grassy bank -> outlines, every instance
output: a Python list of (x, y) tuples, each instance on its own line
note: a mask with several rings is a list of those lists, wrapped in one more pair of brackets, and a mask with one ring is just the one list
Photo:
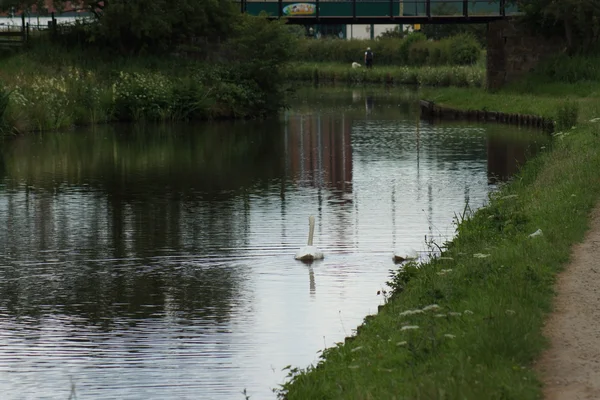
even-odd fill
[(367, 83), (399, 85), (404, 84), (443, 87), (447, 86), (466, 87), (483, 87), (485, 83), (485, 68), (482, 62), (472, 66), (429, 66), (419, 67), (397, 66), (377, 66), (370, 70), (363, 68), (352, 69), (351, 64), (313, 63), (299, 63), (291, 66), (288, 72), (288, 80), (293, 81), (320, 83), (361, 84)]
[[(463, 399), (535, 399), (541, 397), (540, 383), (531, 367), (545, 345), (541, 330), (546, 313), (550, 310), (556, 274), (569, 259), (571, 246), (582, 239), (587, 228), (589, 212), (600, 196), (600, 180), (596, 177), (600, 163), (600, 122), (591, 122), (600, 115), (598, 84), (586, 88), (581, 84), (550, 84), (537, 86), (533, 94), (520, 94), (523, 83), (494, 94), (477, 89), (448, 88), (424, 91), (424, 97), (450, 107), (531, 113), (564, 120), (561, 132), (557, 132), (551, 146), (524, 167), (518, 176), (492, 196), (488, 206), (477, 211), (457, 216), (457, 237), (445, 246), (443, 256), (421, 266), (409, 265), (393, 274), (390, 283), (393, 291), (385, 306), (377, 316), (367, 318), (354, 338), (324, 351), (320, 363), (305, 370), (291, 369), (289, 382), (284, 385), (279, 397), (290, 399), (428, 399), (432, 398)], [(529, 237), (540, 228), (543, 235)], [(569, 118), (578, 125), (570, 128)]]
[(249, 80), (237, 79), (234, 71), (199, 63), (193, 63), (182, 60), (162, 60), (143, 57), (110, 62), (78, 53), (67, 52), (57, 47), (47, 60), (42, 54), (47, 52), (34, 50), (0, 60), (0, 78), (3, 83), (2, 101), (0, 105), (0, 114), (4, 133), (21, 133), (29, 131), (42, 131), (68, 128), (74, 125), (82, 125), (120, 121), (179, 121), (220, 118), (242, 118), (261, 115), (268, 107), (263, 103), (264, 92)]
[[(16, 133), (62, 129), (74, 126), (116, 121), (182, 121), (208, 119), (261, 117), (279, 111), (284, 105), (286, 86), (284, 70), (288, 62), (295, 40), (285, 29), (282, 23), (271, 23), (263, 17), (233, 16), (235, 23), (228, 38), (211, 47), (193, 47), (194, 51), (185, 53), (177, 48), (149, 53), (146, 43), (139, 50), (123, 48), (120, 52), (106, 44), (96, 44), (87, 29), (102, 28), (101, 24), (74, 28), (60, 36), (44, 32), (28, 42), (27, 48), (15, 54), (2, 54), (0, 61), (0, 133)], [(90, 36), (90, 43), (81, 45), (78, 34)]]
[(401, 38), (382, 38), (375, 40), (366, 40), (354, 39), (350, 40), (324, 39), (319, 40), (309, 39), (300, 40), (296, 45), (294, 53), (294, 61), (301, 62), (337, 63), (351, 64), (353, 62), (362, 62), (365, 50), (369, 47), (373, 50), (376, 63), (380, 65), (399, 66), (431, 66), (454, 65), (471, 65), (481, 58), (482, 48), (478, 41), (472, 36), (468, 34), (461, 34), (435, 41), (428, 41), (426, 36), (418, 31)]

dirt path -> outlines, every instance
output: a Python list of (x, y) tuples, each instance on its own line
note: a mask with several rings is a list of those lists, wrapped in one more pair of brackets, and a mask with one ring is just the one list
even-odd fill
[(544, 333), (550, 340), (551, 346), (543, 355), (536, 368), (540, 373), (545, 384), (544, 395), (545, 400), (600, 400), (600, 205), (593, 211), (590, 228), (583, 243), (576, 245), (573, 249), (571, 264), (559, 275), (557, 286), (557, 295), (554, 305), (554, 311), (546, 322)]

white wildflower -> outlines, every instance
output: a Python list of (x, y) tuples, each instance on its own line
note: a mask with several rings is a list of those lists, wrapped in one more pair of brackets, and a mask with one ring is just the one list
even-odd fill
[(456, 336), (452, 334), (444, 334), (444, 337), (451, 338), (449, 339), (454, 339)]
[(439, 309), (440, 307), (439, 305), (435, 304), (430, 304), (432, 305), (425, 306), (422, 310), (422, 311), (435, 310)]
[(403, 326), (401, 329), (401, 331), (410, 330), (420, 329), (419, 328), (418, 326), (410, 325), (406, 325), (408, 326)]
[(423, 313), (423, 310), (417, 309), (415, 310), (408, 310), (403, 312), (398, 315), (400, 316), (405, 316), (410, 315)]
[(473, 311), (469, 310), (465, 310), (464, 313), (466, 315), (470, 315), (474, 314)]
[(446, 317), (448, 315), (444, 314), (436, 314), (435, 317), (438, 318)]
[(398, 342), (397, 341), (396, 346), (403, 346), (407, 345), (407, 341), (400, 341), (402, 342)]
[(486, 258), (490, 256), (490, 254), (487, 254), (477, 253), (472, 255), (476, 258)]
[(355, 352), (360, 350), (364, 347), (363, 346), (359, 346), (351, 350), (351, 352)]
[(460, 316), (463, 314), (460, 312), (449, 312), (448, 315), (451, 316)]
[(516, 311), (508, 309), (505, 311), (507, 315), (513, 315), (517, 312)]

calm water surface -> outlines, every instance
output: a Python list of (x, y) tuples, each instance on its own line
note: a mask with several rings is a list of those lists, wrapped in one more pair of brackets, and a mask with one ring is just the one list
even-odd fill
[[(377, 294), (388, 278), (393, 250), (424, 250), (425, 235), (442, 241), (453, 236), (452, 216), (468, 203), (474, 208), (483, 204), (496, 182), (510, 176), (527, 156), (545, 143), (542, 135), (495, 125), (431, 124), (422, 121), (417, 132), (417, 107), (408, 93), (340, 90), (302, 91), (291, 109), (273, 121), (193, 125), (174, 127), (120, 126), (57, 134), (27, 135), (5, 144), (0, 154), (0, 387), (3, 399), (67, 399), (73, 384), (78, 398), (135, 399), (243, 399), (243, 388), (255, 399), (275, 398), (271, 391), (285, 380), (285, 365), (304, 367), (318, 360), (318, 351), (340, 341), (383, 301)], [(325, 252), (325, 259), (308, 266), (292, 259), (296, 250), (306, 243), (309, 214), (316, 216), (315, 244)]]

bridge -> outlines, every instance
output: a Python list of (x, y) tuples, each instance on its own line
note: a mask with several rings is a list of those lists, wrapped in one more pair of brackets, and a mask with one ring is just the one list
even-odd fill
[(304, 1), (300, 0), (295, 2), (287, 0), (238, 0), (242, 13), (257, 15), (265, 12), (271, 19), (286, 18), (288, 23), (305, 25), (318, 24), (424, 24), (488, 23), (508, 17), (519, 14), (516, 6), (508, 6), (505, 0), (310, 0)]

